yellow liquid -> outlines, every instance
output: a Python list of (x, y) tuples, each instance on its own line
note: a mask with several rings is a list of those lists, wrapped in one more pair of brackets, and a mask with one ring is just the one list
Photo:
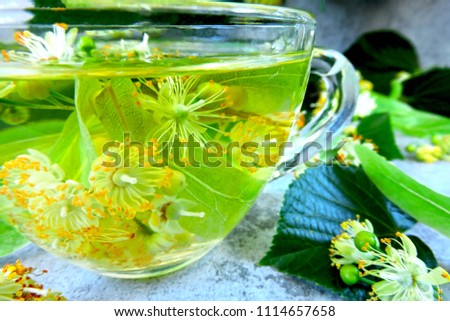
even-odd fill
[[(229, 233), (252, 206), (259, 192), (271, 176), (281, 152), (279, 145), (288, 140), (294, 117), (298, 112), (308, 74), (309, 60), (304, 54), (276, 57), (255, 57), (230, 60), (211, 59), (173, 58), (168, 65), (102, 65), (79, 68), (48, 66), (27, 69), (13, 64), (0, 68), (0, 87), (13, 86), (9, 93), (0, 98), (3, 121), (0, 128), (0, 153), (3, 185), (0, 199), (12, 222), (35, 243), (49, 251), (76, 263), (109, 275), (128, 277), (156, 275), (178, 268), (199, 257)], [(172, 144), (175, 140), (182, 144), (191, 136), (198, 144), (196, 148), (175, 148)], [(269, 133), (275, 147), (265, 150), (261, 144)], [(242, 147), (249, 141), (257, 144)]]

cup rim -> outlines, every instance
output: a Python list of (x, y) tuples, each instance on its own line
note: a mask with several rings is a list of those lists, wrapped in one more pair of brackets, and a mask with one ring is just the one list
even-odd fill
[[(135, 4), (132, 0), (128, 2), (125, 0), (117, 0), (110, 4), (106, 3), (101, 3), (93, 5), (73, 5), (66, 8), (52, 7), (40, 7), (21, 5), (15, 3), (0, 5), (0, 11), (14, 11), (18, 10), (23, 11), (30, 12), (34, 10), (86, 10), (90, 9), (103, 10), (113, 9), (124, 10), (142, 10), (150, 12), (152, 11), (165, 10), (173, 12), (195, 12), (199, 14), (206, 13), (213, 15), (225, 14), (246, 17), (262, 18), (270, 20), (270, 26), (276, 26), (299, 25), (308, 26), (314, 29), (317, 23), (312, 13), (305, 10), (294, 8), (246, 3), (224, 2), (194, 2), (188, 3), (184, 2), (178, 3), (146, 3), (139, 0)], [(164, 27), (177, 26), (183, 26), (187, 27), (191, 24), (168, 24)], [(246, 25), (265, 25), (255, 21), (254, 24), (246, 22)], [(224, 26), (223, 22), (216, 24), (212, 24), (209, 26)], [(226, 26), (239, 25), (237, 24), (226, 24)], [(0, 27), (3, 23), (0, 19)]]

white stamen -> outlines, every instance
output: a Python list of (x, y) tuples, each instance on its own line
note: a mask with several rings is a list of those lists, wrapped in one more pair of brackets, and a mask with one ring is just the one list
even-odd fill
[(67, 206), (63, 206), (61, 209), (60, 214), (61, 217), (63, 218), (67, 217), (68, 211)]
[(133, 177), (130, 176), (126, 174), (122, 174), (120, 177), (120, 179), (122, 182), (131, 184), (133, 185), (138, 183), (137, 178)]
[(180, 216), (195, 217), (203, 218), (205, 215), (205, 213), (203, 212), (195, 212), (185, 211), (183, 210), (179, 212)]

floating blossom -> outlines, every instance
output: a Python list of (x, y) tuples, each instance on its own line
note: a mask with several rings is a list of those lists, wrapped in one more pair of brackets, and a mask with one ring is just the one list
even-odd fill
[(98, 218), (105, 215), (103, 211), (103, 206), (79, 183), (73, 180), (69, 180), (64, 183), (55, 184), (51, 190), (44, 194), (33, 197), (29, 203), (28, 209), (39, 225), (53, 229), (62, 229), (69, 232), (78, 231), (93, 226), (98, 226)]
[[(0, 275), (0, 301), (10, 301), (14, 300), (21, 301), (65, 301), (66, 299), (57, 292), (53, 292), (49, 289), (45, 290), (42, 286), (29, 277), (35, 270), (35, 269), (23, 266), (19, 259), (15, 264), (7, 264), (3, 266)], [(46, 274), (46, 271), (42, 272)]]
[(146, 85), (157, 95), (156, 99), (148, 95), (140, 95), (140, 101), (144, 109), (152, 112), (154, 119), (158, 125), (148, 136), (149, 139), (154, 139), (158, 142), (173, 142), (177, 136), (182, 141), (187, 141), (191, 135), (196, 142), (204, 144), (211, 140), (206, 130), (210, 129), (217, 132), (222, 132), (217, 128), (213, 127), (209, 123), (219, 122), (227, 117), (222, 112), (226, 108), (225, 95), (227, 88), (213, 82), (199, 84), (199, 76), (187, 76), (185, 77), (175, 76), (173, 77), (167, 77), (159, 81), (156, 86), (151, 82), (146, 82)]
[[(85, 32), (85, 36), (81, 37), (78, 47), (81, 51), (77, 52), (77, 56), (84, 57), (88, 52), (88, 55), (101, 60), (122, 60), (135, 59), (135, 58), (148, 61), (155, 56), (152, 53), (149, 44), (150, 36), (146, 33), (143, 34), (142, 41), (130, 40), (128, 39), (134, 37), (134, 32), (130, 30), (113, 31), (97, 30), (90, 30)], [(104, 42), (100, 39), (120, 39), (120, 41)], [(97, 38), (97, 42), (93, 40)], [(122, 38), (129, 38), (126, 40)]]
[(66, 34), (67, 25), (63, 24), (55, 24), (53, 27), (53, 32), (47, 32), (43, 38), (34, 34), (29, 31), (17, 32), (15, 36), (16, 41), (27, 48), (31, 53), (21, 52), (8, 52), (9, 59), (14, 60), (25, 60), (40, 61), (57, 60), (61, 62), (66, 62), (71, 60), (75, 50), (72, 47), (78, 31), (77, 28), (72, 28)]
[(330, 257), (333, 265), (336, 265), (338, 269), (341, 265), (356, 263), (360, 260), (369, 260), (375, 257), (371, 252), (363, 252), (356, 247), (354, 240), (356, 235), (360, 232), (364, 231), (373, 233), (374, 229), (370, 221), (366, 219), (364, 222), (360, 222), (358, 216), (356, 220), (349, 220), (340, 224), (344, 232), (332, 239), (330, 250)]
[(125, 147), (123, 143), (120, 146), (109, 149), (110, 155), (119, 155), (118, 163), (114, 157), (104, 154), (95, 160), (92, 166), (89, 178), (93, 195), (98, 199), (101, 204), (108, 207), (110, 214), (122, 213), (129, 218), (133, 218), (137, 212), (145, 211), (152, 208), (151, 200), (155, 194), (155, 188), (162, 186), (168, 171), (162, 168), (152, 167), (144, 158), (148, 156), (145, 150), (142, 154), (140, 149), (135, 146), (129, 146)]
[(136, 43), (128, 44), (125, 40), (121, 39), (119, 52), (123, 54), (127, 54), (125, 55), (130, 58), (137, 56), (144, 59), (149, 59), (152, 54), (149, 45), (149, 35), (146, 33), (144, 33), (142, 41), (137, 45), (134, 44)]
[[(441, 299), (440, 295), (442, 292), (438, 286), (450, 282), (450, 276), (443, 268), (439, 267), (433, 269), (429, 269), (422, 260), (417, 257), (417, 251), (415, 246), (411, 240), (405, 235), (401, 233), (396, 233), (401, 242), (394, 239), (385, 239), (381, 241), (387, 244), (385, 252), (372, 249), (373, 259), (361, 259), (358, 266), (364, 271), (363, 276), (372, 276), (382, 280), (371, 286), (378, 299), (385, 301), (430, 301), (435, 299), (435, 294), (437, 294), (437, 298)], [(395, 248), (390, 244), (394, 242), (398, 244), (400, 248)]]

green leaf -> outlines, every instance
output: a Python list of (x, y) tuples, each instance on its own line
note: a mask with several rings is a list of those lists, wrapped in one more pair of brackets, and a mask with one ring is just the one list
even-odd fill
[(417, 251), (417, 256), (425, 263), (428, 268), (432, 269), (438, 266), (438, 263), (432, 251), (421, 239), (416, 236), (411, 235), (407, 235), (412, 241), (416, 247)]
[(418, 221), (431, 227), (450, 238), (450, 198), (438, 193), (419, 183), (404, 173), (392, 164), (385, 160), (374, 152), (361, 146), (356, 146), (355, 150), (367, 175), (383, 194), (391, 201)]
[(80, 138), (80, 131), (78, 123), (77, 113), (73, 112), (66, 121), (62, 132), (50, 152), (49, 155), (52, 162), (57, 163), (63, 168), (67, 179), (71, 179), (78, 180), (86, 170), (86, 165), (87, 161), (84, 153), (79, 149), (83, 148)]
[(15, 228), (1, 220), (0, 221), (0, 257), (5, 256), (11, 253), (29, 243), (28, 239), (19, 233)]
[(344, 53), (352, 63), (356, 69), (360, 70), (364, 78), (370, 80), (374, 85), (375, 90), (388, 95), (390, 91), (390, 83), (397, 73), (401, 71), (406, 71), (412, 74), (419, 69), (419, 63), (417, 54), (415, 49), (411, 42), (402, 35), (396, 32), (389, 30), (383, 30), (363, 34)]
[(396, 144), (394, 135), (391, 127), (390, 118), (388, 113), (377, 113), (363, 118), (357, 128), (357, 133), (363, 136), (364, 139), (368, 139), (372, 140), (374, 144), (378, 147), (379, 154), (385, 157), (390, 160), (395, 159), (403, 159), (402, 155)]
[(308, 169), (300, 178), (293, 182), (285, 196), (284, 203), (280, 213), (280, 219), (271, 249), (261, 261), (261, 265), (272, 266), (283, 272), (311, 280), (332, 290), (349, 299), (358, 300), (366, 299), (367, 293), (367, 287), (363, 285), (356, 285), (352, 287), (345, 287), (339, 280), (337, 270), (330, 265), (329, 250), (331, 239), (342, 232), (340, 223), (349, 219), (354, 219), (357, 214), (361, 215), (361, 219), (368, 219), (373, 223), (375, 231), (379, 236), (393, 236), (398, 231), (403, 231), (411, 227), (415, 223), (399, 209), (385, 198), (359, 167), (341, 167), (336, 165)]
[(115, 78), (104, 84), (103, 90), (95, 100), (96, 104), (95, 109), (96, 114), (112, 139), (119, 141), (123, 141), (124, 133), (129, 133), (133, 141), (145, 142), (146, 137), (149, 131), (149, 126), (152, 122), (151, 115), (136, 104), (137, 100), (132, 94), (136, 92), (136, 88), (130, 79), (122, 78)]
[(450, 117), (450, 68), (435, 68), (412, 77), (402, 83), (403, 88), (402, 97), (408, 104), (417, 109), (435, 113), (443, 116)]
[(100, 82), (96, 80), (84, 79), (79, 79), (76, 83), (76, 94), (75, 98), (76, 104), (76, 110), (67, 119), (63, 131), (54, 145), (50, 153), (50, 157), (52, 161), (59, 164), (64, 170), (66, 175), (66, 179), (71, 179), (78, 180), (86, 186), (88, 186), (88, 177), (92, 162), (98, 156), (93, 143), (92, 137), (102, 132), (102, 128), (98, 118), (94, 116), (95, 100), (100, 93), (102, 89)]
[(429, 136), (436, 134), (450, 134), (450, 119), (439, 115), (417, 110), (402, 102), (383, 95), (373, 93), (372, 96), (376, 99), (377, 108), (372, 113), (389, 113), (393, 128), (399, 130), (408, 135), (420, 137)]
[[(81, 137), (77, 112), (74, 112), (67, 120), (63, 130), (56, 142), (53, 141), (53, 146), (49, 153), (50, 158), (54, 163), (58, 163), (64, 170), (66, 179), (72, 179), (80, 181), (86, 186), (88, 187), (87, 178), (91, 165), (91, 160), (87, 153), (86, 148)], [(86, 124), (90, 128), (93, 135), (97, 134), (102, 131), (98, 124), (98, 119), (95, 124)]]
[(50, 150), (62, 129), (64, 125), (64, 121), (57, 120), (49, 121), (33, 123), (9, 128), (0, 132), (0, 165), (7, 161), (15, 158), (18, 154), (25, 153), (30, 148), (37, 149), (44, 152)]
[(48, 120), (44, 122), (36, 122), (9, 128), (5, 129), (0, 132), (0, 145), (3, 144), (16, 142), (24, 140), (28, 140), (34, 138), (42, 136), (52, 135), (61, 131), (65, 122), (61, 120)]
[[(77, 79), (75, 87), (76, 107), (77, 117), (80, 134), (80, 142), (84, 149), (86, 160), (86, 168), (90, 168), (95, 159), (98, 157), (91, 135), (87, 126), (98, 123), (98, 120), (94, 114), (95, 102), (95, 98), (99, 95), (102, 90), (102, 86), (98, 80), (90, 79)], [(81, 179), (81, 182), (88, 186), (89, 179), (88, 181), (89, 172), (84, 170)]]
[(184, 217), (180, 220), (181, 225), (188, 230), (202, 237), (212, 240), (221, 238), (232, 230), (249, 210), (253, 204), (266, 181), (256, 178), (249, 173), (232, 167), (228, 167), (225, 165), (218, 167), (195, 167), (191, 166), (184, 168), (176, 168), (185, 175), (188, 188), (179, 194), (180, 198), (192, 199), (198, 203), (197, 207), (190, 210), (197, 212), (203, 212), (206, 214), (204, 218)]

